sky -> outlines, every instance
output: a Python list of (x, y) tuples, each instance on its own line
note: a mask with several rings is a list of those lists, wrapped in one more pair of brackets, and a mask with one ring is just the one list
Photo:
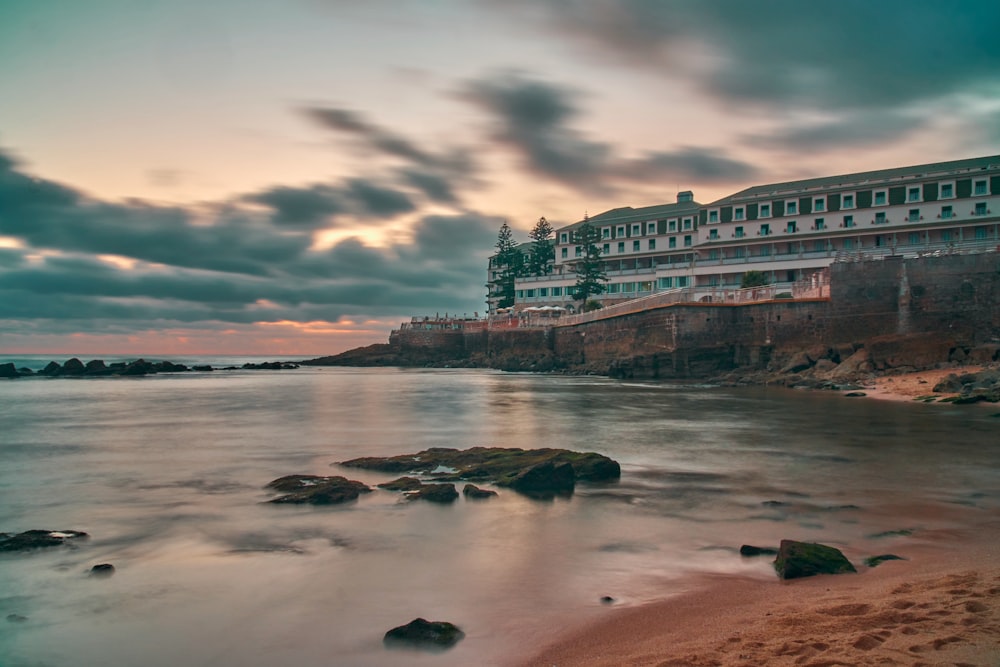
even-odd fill
[(683, 189), (705, 204), (751, 185), (1000, 153), (1000, 2), (991, 0), (398, 0), (0, 0), (0, 354), (242, 354), (318, 356), (387, 340), (388, 332), (413, 315), (484, 312), (486, 264), (504, 220), (521, 242), (542, 215), (557, 228), (614, 207), (670, 204)]

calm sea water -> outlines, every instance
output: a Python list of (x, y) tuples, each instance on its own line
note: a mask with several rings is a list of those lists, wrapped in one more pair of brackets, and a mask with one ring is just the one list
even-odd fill
[[(434, 665), (505, 664), (562, 623), (607, 613), (599, 598), (612, 595), (619, 605), (636, 604), (684, 590), (691, 572), (722, 572), (774, 578), (768, 562), (738, 557), (740, 543), (771, 545), (786, 537), (841, 545), (852, 558), (905, 549), (937, 531), (971, 526), (1000, 509), (1000, 442), (995, 407), (930, 405), (847, 399), (825, 393), (628, 383), (603, 379), (457, 370), (341, 369), (304, 368), (292, 371), (243, 371), (90, 379), (26, 379), (0, 382), (0, 531), (17, 532), (33, 528), (85, 530), (92, 536), (77, 548), (0, 557), (0, 666), (113, 666)], [(397, 494), (380, 490), (346, 506), (327, 508), (267, 505), (266, 482), (290, 473), (341, 474), (373, 484), (393, 477), (335, 466), (334, 462), (364, 455), (393, 455), (436, 446), (467, 447), (476, 445), (566, 448), (604, 452), (624, 465), (621, 483), (579, 487), (573, 498), (537, 502), (502, 489), (498, 499), (445, 506), (402, 502)], [(383, 632), (418, 617), (456, 622), (468, 635), (452, 650), (436, 655), (384, 649)], [(110, 579), (88, 578), (89, 567), (108, 561), (118, 569)], [(879, 532), (912, 529), (910, 537), (871, 537)], [(179, 359), (187, 363), (236, 364), (222, 359)]]

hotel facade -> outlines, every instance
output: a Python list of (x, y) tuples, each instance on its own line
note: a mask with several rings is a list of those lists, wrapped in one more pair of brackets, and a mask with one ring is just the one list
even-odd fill
[[(771, 283), (791, 283), (809, 279), (840, 258), (861, 256), (875, 258), (891, 255), (907, 256), (997, 248), (1000, 241), (1000, 155), (755, 186), (707, 204), (696, 203), (692, 192), (680, 192), (675, 203), (639, 208), (625, 207), (613, 209), (555, 230), (555, 257), (549, 274), (515, 279), (515, 309), (555, 305), (574, 312), (581, 305), (574, 300), (575, 264), (583, 254), (583, 248), (575, 242), (575, 231), (586, 221), (600, 232), (601, 257), (608, 280), (604, 293), (594, 298), (606, 305), (678, 288), (738, 288), (746, 271), (761, 271)], [(495, 314), (497, 300), (494, 283), (501, 270), (492, 256), (488, 270), (488, 311)]]

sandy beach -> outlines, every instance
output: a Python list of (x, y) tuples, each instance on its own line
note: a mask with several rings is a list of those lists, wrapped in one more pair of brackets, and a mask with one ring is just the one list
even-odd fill
[[(930, 542), (906, 550), (907, 560), (885, 562), (874, 568), (859, 567), (859, 574), (829, 575), (789, 581), (714, 576), (701, 579), (698, 590), (648, 605), (609, 610), (605, 618), (585, 627), (575, 628), (520, 665), (529, 666), (636, 666), (678, 667), (739, 666), (934, 665), (997, 667), (1000, 661), (1000, 523), (995, 518), (975, 535), (959, 535), (943, 531)], [(857, 565), (858, 555), (847, 553)]]
[[(790, 581), (707, 575), (694, 582), (693, 591), (637, 607), (610, 609), (603, 619), (567, 631), (519, 665), (523, 667), (644, 667), (712, 667), (904, 665), (915, 666), (1000, 667), (1000, 518), (990, 515), (975, 534), (941, 530), (899, 551), (907, 560), (888, 561), (870, 569), (860, 564), (867, 554), (844, 552), (858, 566), (859, 574), (821, 576)], [(932, 387), (950, 373), (976, 372), (982, 368), (969, 366), (880, 377), (864, 389), (868, 397), (883, 400), (906, 401), (932, 394)]]

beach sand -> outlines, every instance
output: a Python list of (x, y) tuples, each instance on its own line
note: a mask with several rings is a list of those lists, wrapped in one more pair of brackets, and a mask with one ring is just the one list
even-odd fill
[(519, 665), (535, 667), (606, 666), (710, 667), (902, 665), (1000, 666), (1000, 522), (995, 519), (973, 535), (939, 534), (935, 543), (907, 551), (907, 561), (887, 561), (874, 568), (859, 567), (859, 574), (829, 575), (789, 581), (752, 579), (726, 576), (703, 577), (695, 591), (636, 608), (609, 609), (604, 619), (571, 630)]
[[(874, 568), (859, 567), (859, 574), (822, 576), (789, 581), (706, 575), (691, 583), (694, 590), (647, 605), (609, 610), (604, 618), (567, 631), (529, 658), (515, 663), (524, 667), (654, 666), (659, 667), (732, 667), (789, 666), (820, 667), (876, 665), (1000, 667), (1000, 519), (994, 513), (984, 517), (984, 524), (972, 535), (943, 530), (928, 541), (906, 549), (906, 560), (885, 562)], [(980, 367), (962, 367), (879, 377), (864, 391), (875, 399), (906, 401), (933, 394), (932, 387), (950, 373), (976, 372)], [(846, 554), (859, 566), (861, 554)]]

